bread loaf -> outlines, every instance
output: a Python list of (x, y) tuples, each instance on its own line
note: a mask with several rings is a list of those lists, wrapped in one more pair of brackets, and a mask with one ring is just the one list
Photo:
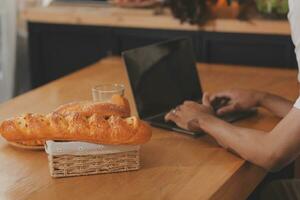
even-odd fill
[(12, 142), (8, 141), (8, 143), (12, 146), (23, 149), (32, 150), (44, 150), (45, 141), (41, 141), (35, 140), (37, 141), (28, 141), (16, 142)]
[(90, 116), (93, 114), (97, 114), (102, 116), (105, 117), (116, 116), (125, 117), (129, 117), (130, 115), (130, 107), (127, 99), (123, 97), (118, 95), (114, 95), (111, 99), (110, 103), (106, 103), (87, 101), (79, 102), (75, 102), (63, 105), (57, 108), (54, 112), (65, 116), (71, 114), (77, 113), (81, 113), (81, 115)]
[(111, 103), (87, 102), (76, 102), (63, 105), (58, 108), (53, 112), (47, 115), (35, 114), (27, 114), (4, 121), (0, 124), (0, 133), (6, 140), (24, 145), (41, 145), (47, 140), (62, 140), (83, 141), (102, 144), (141, 144), (147, 142), (151, 136), (151, 129), (147, 124), (135, 117), (130, 117), (130, 108), (127, 99), (118, 95), (112, 96)]
[(44, 146), (45, 142), (45, 140), (34, 140), (30, 141), (21, 141), (17, 142), (18, 144), (26, 146)]
[(0, 133), (6, 140), (14, 142), (19, 142), (39, 140), (61, 140), (82, 141), (103, 144), (112, 144), (116, 145), (125, 144), (142, 144), (148, 141), (151, 136), (151, 129), (147, 124), (135, 117), (123, 118), (119, 116), (111, 116), (107, 118), (103, 117), (101, 114), (95, 113), (89, 116), (79, 113), (72, 113), (68, 115), (63, 115), (55, 112), (47, 115), (33, 114), (27, 114), (2, 122), (0, 126)]

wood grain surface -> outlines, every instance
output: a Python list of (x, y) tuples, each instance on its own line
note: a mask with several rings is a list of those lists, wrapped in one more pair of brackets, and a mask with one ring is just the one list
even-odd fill
[[(1, 137), (0, 142), (0, 199), (6, 200), (48, 200), (52, 199), (61, 200), (70, 199), (74, 200), (89, 199), (121, 199), (128, 200), (137, 199), (142, 200), (167, 199), (245, 199), (266, 174), (264, 170), (247, 162), (219, 147), (212, 138), (205, 136), (196, 138), (161, 129), (153, 128), (153, 137), (151, 141), (143, 146), (141, 150), (141, 170), (133, 172), (68, 178), (54, 179), (50, 177), (46, 152), (19, 150), (9, 145)], [(60, 105), (71, 101), (91, 99), (91, 87), (101, 83), (124, 83), (126, 87), (126, 95), (130, 101), (132, 108), (135, 107), (123, 64), (120, 58), (109, 58), (75, 73), (24, 94), (0, 105), (0, 120), (26, 112), (46, 113)], [(297, 72), (293, 70), (257, 68), (208, 64), (199, 64), (198, 68), (204, 90), (210, 92), (217, 91), (233, 87), (252, 88), (273, 92), (295, 100), (298, 94), (297, 83)], [(265, 130), (269, 130), (280, 120), (264, 110), (260, 110), (258, 116), (237, 123), (236, 125)]]

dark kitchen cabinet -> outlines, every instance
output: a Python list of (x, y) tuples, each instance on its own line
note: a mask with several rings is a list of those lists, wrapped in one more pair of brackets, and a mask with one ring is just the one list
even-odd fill
[(266, 66), (269, 67), (296, 67), (296, 57), (294, 51), (294, 47), (292, 42), (289, 36), (266, 35), (248, 34), (224, 33), (202, 33), (200, 37), (202, 38), (201, 49), (203, 50), (202, 55), (204, 62), (213, 63), (240, 64), (238, 65)]
[(297, 67), (293, 44), (289, 36), (248, 34), (228, 33), (203, 32), (199, 31), (188, 31), (166, 30), (130, 28), (92, 26), (64, 25), (52, 24), (29, 23), (29, 35), (30, 59), (32, 86), (37, 87), (51, 81), (89, 65), (108, 55), (121, 55), (122, 51), (171, 39), (182, 37), (187, 37), (191, 38), (194, 44), (194, 49), (197, 61), (202, 62), (245, 65), (288, 68)]
[(187, 37), (192, 39), (194, 46), (194, 51), (197, 52), (199, 51), (197, 33), (192, 31), (180, 31), (168, 30), (146, 29), (123, 28), (113, 28), (113, 30), (117, 45), (117, 51), (116, 51), (119, 55), (123, 51), (151, 44), (168, 40), (183, 37)]
[(80, 69), (95, 62), (111, 53), (114, 41), (111, 33), (111, 29), (104, 27), (89, 27), (81, 26), (59, 25), (40, 24), (30, 23), (29, 26), (29, 39), (30, 59), (32, 87), (37, 87), (65, 75)]

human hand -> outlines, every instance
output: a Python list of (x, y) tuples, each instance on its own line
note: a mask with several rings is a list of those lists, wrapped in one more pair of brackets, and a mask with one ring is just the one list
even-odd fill
[(202, 104), (197, 103), (192, 101), (185, 101), (183, 104), (172, 110), (165, 116), (165, 120), (168, 121), (172, 121), (177, 124), (177, 126), (187, 130), (196, 131), (200, 130), (200, 128), (198, 125), (198, 119), (202, 117), (206, 117), (211, 116), (213, 115), (213, 111), (212, 107)]
[(207, 95), (209, 96), (209, 101), (211, 105), (218, 99), (223, 98), (228, 99), (228, 100), (225, 105), (224, 105), (216, 110), (216, 114), (218, 115), (222, 115), (233, 112), (238, 111), (243, 111), (251, 109), (251, 108), (259, 106), (260, 102), (263, 98), (264, 94), (263, 92), (255, 91), (256, 90), (235, 89), (232, 89), (216, 93), (211, 95)]

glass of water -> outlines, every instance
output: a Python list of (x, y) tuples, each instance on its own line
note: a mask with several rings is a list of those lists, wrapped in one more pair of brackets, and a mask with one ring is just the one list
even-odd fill
[(110, 102), (113, 95), (117, 95), (124, 96), (124, 94), (125, 88), (123, 84), (100, 84), (102, 85), (98, 85), (92, 88), (92, 93), (93, 101), (102, 102)]

